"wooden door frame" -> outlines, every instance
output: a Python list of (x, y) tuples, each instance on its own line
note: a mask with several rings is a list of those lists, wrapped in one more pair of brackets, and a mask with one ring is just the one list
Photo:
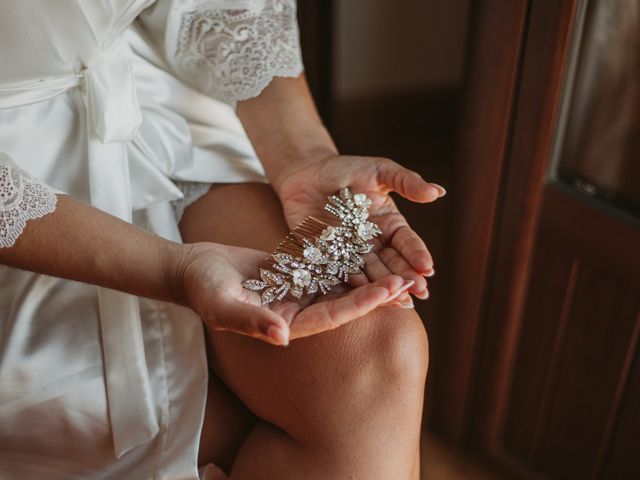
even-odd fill
[(527, 40), (529, 46), (524, 57), (517, 111), (514, 117), (513, 135), (504, 187), (504, 195), (498, 229), (496, 233), (494, 269), (488, 283), (492, 287), (488, 294), (484, 327), (478, 344), (482, 347), (477, 353), (477, 385), (472, 428), (474, 441), (517, 471), (529, 471), (523, 466), (514, 464), (514, 459), (503, 451), (501, 441), (521, 327), (542, 201), (553, 149), (569, 56), (573, 43), (574, 26), (580, 0), (566, 0), (562, 2), (534, 0), (531, 7)]
[(458, 135), (457, 161), (454, 170), (453, 215), (451, 238), (452, 259), (446, 315), (437, 326), (438, 354), (432, 359), (429, 383), (429, 427), (437, 433), (456, 443), (464, 443), (469, 431), (468, 414), (474, 368), (474, 355), (483, 309), (485, 281), (489, 274), (492, 244), (500, 200), (502, 178), (506, 163), (516, 97), (529, 0), (474, 0), (471, 6), (464, 90)]
[(477, 0), (474, 5), (465, 101), (463, 107), (455, 185), (458, 189), (451, 248), (454, 252), (446, 333), (439, 334), (441, 356), (433, 361), (444, 362), (432, 384), (435, 389), (430, 422), (434, 429), (455, 442), (472, 444), (494, 457), (500, 458), (511, 470), (526, 472), (502, 453), (500, 441), (504, 414), (511, 382), (511, 368), (514, 362), (540, 207), (554, 136), (574, 21), (579, 0)]

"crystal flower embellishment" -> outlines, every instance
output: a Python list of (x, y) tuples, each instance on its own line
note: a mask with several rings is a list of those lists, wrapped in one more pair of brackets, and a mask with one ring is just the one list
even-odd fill
[(336, 285), (347, 282), (350, 275), (362, 273), (364, 262), (363, 256), (374, 249), (370, 241), (382, 233), (376, 224), (368, 220), (371, 201), (364, 193), (352, 194), (348, 188), (344, 188), (337, 194), (329, 197), (324, 209), (340, 220), (340, 225), (336, 226), (329, 225), (313, 217), (308, 217), (289, 234), (267, 261), (268, 268), (260, 268), (260, 279), (252, 279), (242, 282), (243, 287), (249, 290), (262, 292), (261, 297), (263, 305), (284, 299), (288, 294), (297, 299), (301, 299), (304, 294), (313, 295), (317, 293), (326, 294)]

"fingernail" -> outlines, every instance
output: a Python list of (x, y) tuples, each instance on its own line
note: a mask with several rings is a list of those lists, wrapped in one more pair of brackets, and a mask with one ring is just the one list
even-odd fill
[(404, 292), (408, 290), (411, 286), (415, 284), (415, 281), (411, 280), (410, 280), (406, 282), (398, 289), (394, 291), (390, 291), (387, 301), (388, 302), (398, 297)]
[(440, 185), (435, 183), (431, 183), (431, 185), (435, 187), (439, 192), (439, 197), (443, 197), (447, 192), (445, 188)]
[(414, 308), (414, 304), (412, 299), (410, 298), (407, 300), (402, 302), (398, 302), (398, 306), (401, 308), (408, 309), (412, 309)]
[(422, 300), (425, 300), (429, 298), (429, 292), (428, 290), (424, 290), (426, 291), (415, 294), (416, 296), (417, 297)]
[(391, 306), (401, 308), (409, 309), (414, 308), (414, 304), (410, 294), (405, 292), (393, 300), (384, 304), (383, 306)]
[(267, 331), (267, 336), (271, 339), (278, 345), (285, 346), (289, 346), (289, 338), (287, 333), (280, 326), (276, 325), (270, 325)]
[(408, 290), (409, 288), (415, 284), (415, 281), (413, 280), (408, 280), (400, 287), (399, 292), (404, 292)]
[(435, 270), (432, 268), (425, 276), (429, 278), (435, 276)]
[(382, 307), (393, 307), (405, 309), (410, 309), (414, 308), (414, 306), (413, 301), (403, 302), (396, 300), (380, 305)]

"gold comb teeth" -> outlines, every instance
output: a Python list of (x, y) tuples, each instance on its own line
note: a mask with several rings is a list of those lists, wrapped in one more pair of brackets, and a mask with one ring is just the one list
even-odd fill
[(352, 194), (348, 188), (343, 188), (338, 194), (328, 197), (329, 202), (324, 209), (340, 220), (340, 225), (332, 226), (314, 217), (308, 217), (292, 230), (279, 245), (260, 270), (260, 278), (243, 281), (242, 286), (249, 290), (262, 292), (262, 305), (285, 299), (288, 294), (297, 299), (301, 299), (303, 295), (326, 294), (335, 286), (341, 283), (347, 283), (350, 275), (362, 273), (364, 262), (363, 255), (372, 251), (373, 246), (369, 241), (383, 233), (375, 223), (368, 221), (371, 200), (364, 194)]

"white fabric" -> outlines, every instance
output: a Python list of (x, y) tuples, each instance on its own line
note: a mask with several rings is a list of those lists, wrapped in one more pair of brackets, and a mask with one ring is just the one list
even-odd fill
[(89, 127), (103, 143), (131, 141), (134, 137), (142, 121), (142, 117), (138, 103), (135, 81), (131, 65), (126, 59), (119, 55), (107, 52), (88, 65), (85, 83), (87, 105), (92, 105), (89, 109)]
[[(254, 13), (259, 3), (212, 0), (205, 2), (134, 0), (66, 1), (4, 0), (0, 7), (0, 151), (4, 152), (0, 178), (10, 178), (9, 195), (24, 185), (21, 198), (29, 200), (32, 192), (40, 192), (37, 202), (0, 199), (0, 229), (11, 230), (11, 244), (27, 222), (55, 209), (55, 192), (66, 193), (166, 238), (181, 241), (171, 203), (184, 197), (176, 182), (199, 183), (265, 181), (264, 172), (232, 108), (189, 84), (173, 70), (181, 53), (166, 50), (166, 44), (178, 44), (177, 33), (188, 25), (186, 5), (206, 11), (251, 4)], [(0, 478), (97, 479), (198, 478), (196, 459), (206, 393), (207, 369), (201, 321), (190, 310), (105, 289), (0, 266)], [(215, 76), (216, 60), (210, 59), (202, 76)], [(8, 225), (6, 212), (25, 222)], [(271, 42), (271, 48), (289, 49), (289, 45)]]
[(25, 227), (27, 220), (39, 218), (54, 211), (57, 203), (57, 198), (55, 194), (48, 186), (32, 178), (25, 172), (13, 164), (7, 154), (0, 152), (0, 248), (7, 248), (13, 246)]

